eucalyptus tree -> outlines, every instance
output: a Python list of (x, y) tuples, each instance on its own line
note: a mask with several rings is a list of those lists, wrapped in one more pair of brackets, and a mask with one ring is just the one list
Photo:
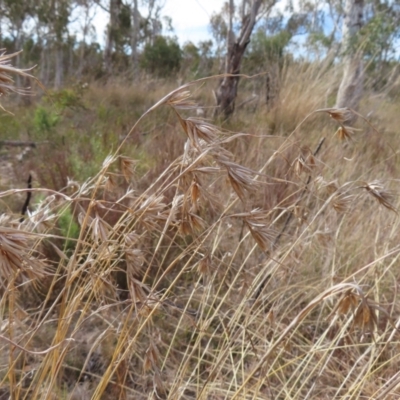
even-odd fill
[(113, 71), (113, 59), (121, 55), (125, 56), (129, 54), (130, 65), (135, 72), (138, 68), (139, 56), (139, 47), (144, 44), (153, 44), (155, 38), (161, 34), (162, 30), (161, 13), (164, 3), (162, 0), (94, 0), (100, 7), (109, 14), (109, 20), (106, 30), (106, 41), (104, 51), (104, 68), (110, 75)]
[(361, 31), (363, 51), (366, 62), (369, 79), (374, 90), (380, 90), (384, 88), (389, 88), (397, 78), (399, 74), (399, 58), (398, 45), (400, 37), (400, 0), (365, 0), (364, 12), (366, 21), (365, 25)]
[[(27, 36), (24, 31), (25, 25), (32, 15), (34, 11), (34, 0), (0, 0), (0, 9), (2, 36), (1, 40), (3, 44), (4, 35), (8, 35), (9, 39), (8, 43), (12, 44), (12, 48), (5, 49), (8, 51), (19, 51), (23, 48), (24, 40)], [(16, 77), (16, 85), (20, 86), (21, 82), (21, 78), (18, 74)], [(21, 59), (18, 54), (15, 61), (18, 66), (20, 66)]]
[(342, 29), (342, 49), (344, 69), (342, 80), (337, 94), (336, 107), (340, 108), (347, 107), (357, 109), (362, 95), (363, 87), (363, 79), (364, 73), (363, 68), (363, 57), (362, 52), (358, 46), (359, 42), (357, 39), (363, 25), (364, 0), (345, 0), (343, 28)]
[(64, 72), (64, 45), (67, 41), (69, 34), (69, 26), (71, 11), (71, 4), (70, 0), (53, 0), (49, 12), (49, 21), (54, 43), (55, 65), (54, 87), (59, 88), (63, 85), (65, 70)]
[(135, 73), (138, 69), (138, 48), (140, 41), (140, 18), (141, 18), (139, 10), (138, 0), (132, 0), (131, 15), (131, 22), (132, 26), (131, 33), (131, 42), (130, 40), (131, 48), (131, 61)]
[(300, 11), (307, 16), (308, 24), (306, 24), (308, 49), (323, 50), (319, 54), (328, 56), (331, 61), (335, 60), (335, 66), (339, 63), (343, 66), (343, 73), (339, 88), (337, 92), (336, 106), (357, 109), (368, 77), (368, 81), (375, 90), (396, 79), (398, 56), (397, 46), (400, 35), (400, 0), (322, 0), (317, 2), (305, 1), (299, 1)]
[(4, 21), (6, 26), (2, 28), (3, 33), (6, 32), (11, 38), (15, 47), (14, 50), (18, 50), (22, 48), (22, 42), (24, 34), (23, 30), (24, 24), (29, 18), (32, 14), (34, 5), (34, 0), (0, 0), (0, 12), (2, 21)]
[(106, 39), (103, 56), (104, 66), (105, 70), (109, 73), (113, 72), (112, 71), (112, 56), (114, 52), (118, 46), (118, 42), (120, 37), (120, 31), (122, 27), (120, 23), (122, 18), (121, 19), (122, 1), (120, 0), (109, 0), (108, 6), (103, 6), (103, 9), (109, 13), (109, 21), (106, 30)]
[(77, 53), (78, 63), (78, 67), (76, 70), (76, 77), (81, 78), (84, 70), (89, 63), (87, 57), (89, 49), (93, 46), (90, 45), (97, 40), (95, 27), (93, 22), (98, 10), (96, 5), (95, 0), (73, 0), (74, 4), (76, 8), (76, 13), (78, 16), (81, 38), (78, 44)]
[(226, 119), (233, 114), (235, 107), (235, 102), (237, 95), (238, 86), (242, 60), (254, 29), (260, 18), (271, 11), (277, 0), (243, 0), (239, 1), (229, 0), (222, 15), (226, 28), (225, 52), (224, 69), (225, 76), (221, 80), (215, 94), (217, 102), (216, 115), (222, 113)]

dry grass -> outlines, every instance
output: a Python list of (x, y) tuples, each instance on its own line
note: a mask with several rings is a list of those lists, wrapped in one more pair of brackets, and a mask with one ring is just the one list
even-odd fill
[[(398, 272), (399, 256), (398, 182), (394, 178), (399, 171), (397, 152), (371, 123), (360, 120), (357, 132), (342, 125), (344, 110), (336, 111), (323, 104), (300, 103), (290, 110), (289, 99), (265, 116), (262, 112), (253, 117), (258, 121), (274, 118), (274, 137), (261, 125), (249, 124), (249, 134), (235, 133), (194, 116), (195, 106), (189, 92), (197, 87), (187, 86), (174, 90), (150, 107), (120, 143), (120, 148), (107, 157), (97, 175), (83, 183), (72, 182), (63, 190), (34, 189), (45, 196), (34, 212), (20, 222), (19, 217), (3, 216), (0, 234), (0, 261), (3, 284), (0, 306), (0, 391), (17, 399), (151, 399), (397, 399), (400, 394)], [(137, 174), (138, 162), (126, 156), (126, 147), (139, 125), (165, 109), (171, 109), (176, 122), (172, 130), (164, 132), (164, 146), (174, 146), (172, 132), (180, 128), (180, 154), (172, 161), (159, 160), (158, 173)], [(64, 239), (56, 227), (67, 209), (79, 220), (79, 238)], [(314, 71), (308, 69), (298, 83), (290, 81), (292, 93), (302, 93), (306, 76)], [(14, 189), (0, 193), (4, 200), (22, 191)], [(326, 82), (309, 89), (324, 94)], [(237, 117), (246, 125), (246, 108)], [(43, 260), (52, 247), (52, 259)]]

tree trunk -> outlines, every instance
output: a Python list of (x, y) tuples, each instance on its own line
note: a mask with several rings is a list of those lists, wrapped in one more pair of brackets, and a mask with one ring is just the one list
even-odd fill
[(139, 40), (139, 17), (140, 17), (138, 9), (138, 0), (133, 0), (132, 18), (131, 47), (131, 58), (134, 74), (135, 72), (135, 75), (138, 70), (138, 51), (137, 51)]
[(46, 86), (48, 85), (49, 81), (49, 51), (44, 40), (41, 40), (40, 43), (41, 48), (40, 55), (40, 81)]
[[(254, 28), (256, 22), (256, 18), (263, 0), (254, 0), (251, 6), (249, 14), (243, 15), (241, 31), (239, 36), (235, 41), (233, 35), (232, 26), (233, 0), (230, 0), (230, 13), (229, 30), (227, 44), (228, 46), (224, 73), (229, 74), (240, 74), (241, 62), (245, 51), (250, 41), (250, 37)], [(225, 76), (220, 82), (220, 84), (215, 94), (217, 102), (216, 115), (223, 113), (225, 118), (229, 118), (233, 113), (235, 108), (235, 102), (239, 80), (239, 76)]]
[(112, 73), (112, 57), (113, 51), (115, 47), (115, 36), (118, 29), (118, 22), (121, 3), (121, 0), (110, 0), (109, 5), (109, 10), (110, 16), (109, 23), (107, 29), (107, 34), (105, 47), (104, 52), (104, 67), (106, 71), (110, 74)]
[(59, 89), (61, 88), (63, 84), (64, 74), (64, 55), (63, 48), (61, 43), (57, 43), (56, 46), (55, 53), (56, 57), (55, 62), (55, 72), (54, 87), (55, 89)]
[(84, 70), (86, 65), (86, 50), (87, 36), (89, 32), (91, 22), (93, 18), (94, 17), (90, 17), (90, 4), (88, 3), (84, 3), (83, 5), (85, 8), (85, 17), (82, 29), (82, 40), (80, 44), (79, 55), (79, 62), (78, 66), (77, 75), (78, 79), (81, 79)]
[[(345, 9), (345, 15), (342, 32), (343, 36), (342, 42), (343, 50), (344, 71), (342, 81), (339, 88), (337, 96), (336, 107), (340, 108), (347, 107), (357, 110), (362, 95), (363, 87), (363, 67), (362, 56), (356, 46), (357, 42), (356, 39), (363, 22), (363, 14), (364, 0), (346, 0)], [(349, 123), (353, 121), (346, 121)]]
[[(23, 45), (22, 40), (22, 25), (23, 21), (21, 19), (16, 25), (16, 30), (15, 47), (15, 51), (19, 51), (21, 50)], [(15, 86), (19, 89), (21, 89), (22, 83), (22, 77), (18, 74), (15, 79)], [(19, 68), (23, 68), (21, 65), (21, 58), (20, 54), (18, 54), (15, 59), (15, 65)], [(18, 98), (19, 103), (23, 103), (23, 95), (19, 95)]]

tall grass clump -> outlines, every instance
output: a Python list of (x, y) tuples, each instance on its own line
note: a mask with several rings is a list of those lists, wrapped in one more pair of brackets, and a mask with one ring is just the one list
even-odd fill
[[(359, 398), (390, 399), (399, 397), (399, 315), (398, 296), (399, 231), (397, 181), (388, 175), (388, 166), (398, 173), (398, 153), (372, 123), (359, 115), (359, 130), (343, 124), (351, 110), (320, 107), (304, 116), (292, 130), (270, 136), (260, 129), (248, 134), (229, 131), (194, 115), (197, 108), (190, 91), (201, 81), (175, 89), (148, 109), (103, 163), (97, 174), (83, 182), (71, 181), (62, 190), (28, 189), (45, 197), (22, 221), (14, 215), (3, 215), (0, 230), (1, 315), (0, 342), (0, 391), (15, 399), (149, 399), (342, 399)], [(183, 140), (160, 127), (164, 142), (183, 143), (179, 156), (161, 168), (156, 176), (138, 173), (140, 161), (127, 156), (130, 136), (144, 123), (165, 108), (173, 112)], [(375, 150), (367, 145), (382, 147), (381, 161), (369, 159)], [(24, 189), (1, 192), (1, 199), (8, 199)], [(311, 132), (318, 120), (322, 128)]]

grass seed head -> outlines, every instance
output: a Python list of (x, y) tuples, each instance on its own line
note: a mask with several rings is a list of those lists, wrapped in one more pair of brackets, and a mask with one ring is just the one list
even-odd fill
[(18, 69), (10, 64), (10, 60), (18, 55), (21, 52), (11, 54), (7, 54), (3, 51), (0, 55), (0, 96), (7, 95), (11, 92), (15, 92), (21, 94), (30, 94), (29, 90), (20, 89), (15, 87), (14, 82), (10, 74), (18, 75), (32, 79), (34, 79), (34, 77), (27, 73), (27, 70)]
[(192, 124), (197, 136), (199, 139), (203, 139), (206, 143), (211, 143), (215, 141), (219, 133), (219, 129), (214, 125), (208, 122), (195, 118), (191, 117), (187, 119), (187, 123), (188, 123)]
[(208, 254), (205, 256), (199, 261), (198, 266), (198, 271), (200, 275), (204, 276), (208, 276), (211, 272), (211, 267), (212, 263), (211, 262), (211, 258), (210, 254)]
[(222, 163), (227, 170), (228, 176), (229, 181), (232, 187), (242, 202), (245, 202), (245, 191), (252, 191), (254, 184), (253, 176), (254, 178), (254, 171), (233, 162), (229, 162)]
[(145, 229), (151, 231), (159, 228), (160, 224), (164, 223), (168, 218), (169, 210), (164, 202), (164, 197), (162, 196), (150, 195), (142, 201), (138, 210), (135, 212), (140, 220), (140, 222)]
[(137, 163), (138, 162), (127, 157), (122, 157), (121, 155), (120, 160), (120, 165), (121, 171), (126, 181), (129, 183), (131, 182), (135, 175), (135, 170)]
[(353, 328), (357, 327), (360, 328), (363, 333), (367, 333), (373, 334), (375, 328), (378, 324), (377, 318), (375, 312), (369, 305), (367, 300), (363, 298), (363, 300), (359, 305), (355, 313), (353, 323)]
[(318, 189), (326, 191), (329, 196), (330, 196), (339, 190), (339, 185), (337, 181), (331, 181), (327, 182), (322, 176), (318, 176), (315, 180), (315, 183)]
[(189, 212), (185, 211), (182, 214), (182, 220), (180, 221), (179, 228), (180, 233), (184, 236), (188, 235), (192, 235), (196, 232), (198, 233), (204, 230), (206, 224), (204, 220), (193, 212)]
[(151, 364), (153, 368), (157, 367), (158, 364), (160, 359), (160, 354), (156, 345), (153, 339), (151, 339), (150, 344), (146, 352), (146, 354), (150, 360)]
[(134, 277), (132, 273), (133, 271), (129, 269), (128, 268), (127, 273), (128, 286), (132, 301), (136, 304), (144, 304), (147, 298), (146, 292), (150, 291), (149, 290), (146, 285), (141, 282)]
[(358, 299), (357, 295), (352, 292), (352, 290), (350, 290), (345, 293), (339, 301), (339, 306), (338, 304), (337, 310), (339, 314), (347, 314), (350, 310), (354, 312), (356, 308), (358, 303)]
[(182, 236), (192, 235), (192, 229), (190, 224), (188, 220), (187, 219), (185, 220), (181, 220), (180, 224), (179, 225), (179, 231)]
[(97, 215), (96, 216), (96, 217), (92, 219), (91, 226), (91, 232), (93, 241), (97, 243), (97, 242), (102, 241), (100, 242), (104, 242), (108, 241), (109, 233), (112, 229), (110, 225)]
[(19, 229), (0, 227), (0, 276), (2, 281), (5, 282), (15, 274), (20, 273), (30, 279), (43, 278), (46, 274), (46, 266), (44, 262), (30, 255), (31, 250), (31, 246), (29, 242), (30, 234)]
[(211, 143), (215, 141), (219, 132), (219, 130), (213, 125), (204, 121), (194, 118), (183, 119), (179, 117), (179, 120), (181, 124), (183, 129), (187, 135), (189, 139), (192, 146), (200, 150), (206, 143)]
[(116, 179), (114, 175), (110, 173), (109, 173), (105, 175), (104, 187), (107, 192), (112, 193), (114, 192), (117, 187), (117, 183)]
[(205, 227), (206, 223), (205, 222), (202, 218), (195, 214), (191, 212), (189, 212), (188, 215), (189, 221), (192, 231), (199, 232), (203, 231)]
[(53, 214), (51, 208), (44, 206), (46, 207), (39, 207), (35, 210), (31, 212), (32, 211), (27, 210), (28, 216), (28, 225), (32, 225), (30, 228), (32, 231), (35, 230), (40, 233), (42, 233), (54, 227), (55, 226), (57, 215)]
[(340, 126), (335, 133), (336, 136), (342, 141), (346, 139), (351, 139), (351, 135), (354, 133), (354, 129), (351, 128), (347, 126)]
[(140, 238), (140, 236), (134, 231), (129, 233), (124, 236), (125, 245), (128, 247), (131, 247), (137, 244)]
[(253, 238), (261, 249), (265, 252), (268, 251), (269, 248), (276, 236), (275, 232), (272, 230), (265, 224), (255, 219), (249, 218), (245, 218), (244, 220)]
[(200, 186), (197, 179), (195, 178), (194, 178), (191, 185), (190, 189), (190, 193), (192, 205), (194, 208), (194, 212), (198, 211), (197, 210), (197, 206), (200, 196), (201, 191)]
[(369, 183), (361, 187), (366, 189), (368, 193), (372, 195), (378, 202), (386, 208), (398, 214), (397, 209), (392, 205), (393, 197), (394, 197), (392, 192), (384, 188), (382, 183), (378, 181), (374, 181)]
[(299, 175), (306, 170), (307, 173), (308, 168), (302, 156), (300, 154), (296, 159), (294, 163), (294, 170), (296, 174), (296, 175), (300, 176)]
[(330, 115), (330, 117), (339, 123), (342, 124), (352, 119), (353, 118), (353, 114), (350, 109), (346, 108), (337, 108), (339, 109), (332, 108), (325, 111)]
[(145, 259), (143, 252), (139, 249), (125, 249), (125, 259), (127, 264), (127, 268), (133, 276), (137, 277), (141, 276), (143, 271), (142, 271)]
[(333, 207), (337, 213), (346, 213), (350, 208), (354, 198), (354, 196), (350, 195), (340, 194), (336, 194), (332, 199), (331, 203)]
[(166, 104), (167, 104), (176, 109), (189, 110), (193, 109), (197, 109), (198, 105), (191, 99), (190, 100), (191, 95), (190, 91), (186, 90), (182, 90), (174, 93), (168, 98), (167, 97)]

